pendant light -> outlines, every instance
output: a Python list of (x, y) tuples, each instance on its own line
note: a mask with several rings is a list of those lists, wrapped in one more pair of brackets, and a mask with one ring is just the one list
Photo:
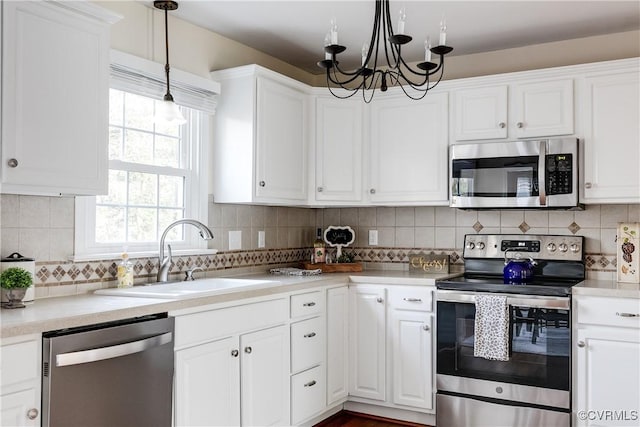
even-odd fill
[[(361, 66), (352, 72), (339, 67), (338, 55), (347, 49), (338, 43), (338, 32), (335, 18), (332, 22), (324, 43), (325, 59), (318, 62), (318, 66), (326, 71), (327, 88), (336, 98), (348, 98), (361, 91), (365, 102), (370, 103), (377, 88), (384, 92), (391, 86), (399, 86), (408, 98), (417, 100), (421, 99), (440, 82), (443, 76), (445, 55), (454, 49), (446, 44), (446, 25), (444, 16), (440, 24), (439, 44), (433, 48), (429, 37), (424, 41), (424, 61), (416, 64), (417, 70), (410, 67), (402, 56), (402, 46), (410, 42), (413, 38), (405, 33), (405, 24), (406, 16), (404, 7), (400, 11), (398, 23), (395, 32), (392, 26), (392, 18), (390, 10), (389, 0), (375, 0), (375, 12), (372, 32), (369, 42), (362, 46)], [(346, 90), (346, 95), (333, 92), (332, 87), (338, 87)], [(432, 62), (432, 54), (438, 57), (438, 63)]]
[(154, 119), (155, 123), (171, 124), (180, 125), (187, 123), (177, 104), (175, 104), (173, 97), (170, 92), (170, 82), (169, 75), (170, 71), (169, 58), (168, 23), (168, 10), (172, 11), (178, 9), (178, 2), (170, 0), (154, 0), (154, 7), (164, 11), (165, 17), (165, 40), (166, 62), (165, 66), (166, 82), (166, 94), (164, 95), (163, 102), (156, 103), (156, 111)]

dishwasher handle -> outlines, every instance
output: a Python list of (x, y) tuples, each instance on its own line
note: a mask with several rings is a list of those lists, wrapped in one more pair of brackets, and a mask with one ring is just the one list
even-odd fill
[(58, 367), (82, 364), (87, 363), (120, 357), (140, 352), (172, 342), (173, 336), (172, 332), (165, 333), (140, 340), (112, 346), (74, 352), (64, 353), (56, 355), (56, 366)]

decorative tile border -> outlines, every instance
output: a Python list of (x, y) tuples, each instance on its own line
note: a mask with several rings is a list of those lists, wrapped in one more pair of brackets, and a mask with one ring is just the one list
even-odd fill
[[(312, 248), (296, 248), (292, 249), (258, 250), (221, 252), (210, 255), (176, 256), (170, 274), (177, 276), (187, 270), (198, 267), (205, 271), (209, 271), (296, 263), (309, 260), (312, 252)], [(36, 262), (35, 283), (37, 287), (53, 287), (67, 285), (76, 285), (100, 283), (104, 286), (115, 286), (118, 259), (78, 263), (68, 262)], [(463, 266), (463, 260), (459, 249), (357, 247), (344, 250), (354, 253), (356, 262), (371, 263), (388, 263), (397, 264), (408, 263), (410, 253), (421, 252), (428, 254), (449, 255), (451, 265)], [(158, 271), (158, 262), (156, 257), (132, 259), (136, 283), (153, 281)], [(616, 254), (586, 254), (585, 261), (587, 271), (616, 272)], [(335, 259), (335, 250), (330, 248), (329, 252)]]

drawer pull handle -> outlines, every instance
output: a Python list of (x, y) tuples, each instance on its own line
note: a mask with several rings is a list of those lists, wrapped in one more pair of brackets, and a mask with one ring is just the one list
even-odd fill
[(640, 317), (640, 315), (638, 314), (622, 312), (616, 312), (616, 315), (620, 317)]
[(404, 301), (411, 302), (422, 302), (422, 299), (418, 298), (403, 298)]
[(316, 303), (314, 302), (306, 302), (308, 303), (303, 303), (303, 306), (306, 307), (312, 307), (316, 305)]
[(305, 334), (304, 337), (305, 338), (311, 338), (316, 336), (316, 333), (314, 332), (310, 332), (312, 333)]
[(315, 385), (316, 385), (317, 382), (314, 380), (313, 380), (309, 382), (305, 384), (304, 383), (304, 387), (311, 387)]

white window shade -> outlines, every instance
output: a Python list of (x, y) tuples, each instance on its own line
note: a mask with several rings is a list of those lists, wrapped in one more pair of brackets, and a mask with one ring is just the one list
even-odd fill
[[(163, 64), (157, 63), (112, 49), (111, 54), (111, 87), (120, 90), (161, 100), (166, 92), (166, 78)], [(217, 103), (217, 97), (220, 92), (220, 84), (214, 81), (176, 69), (172, 67), (170, 71), (170, 90), (176, 104), (201, 111), (210, 114), (215, 114)]]

